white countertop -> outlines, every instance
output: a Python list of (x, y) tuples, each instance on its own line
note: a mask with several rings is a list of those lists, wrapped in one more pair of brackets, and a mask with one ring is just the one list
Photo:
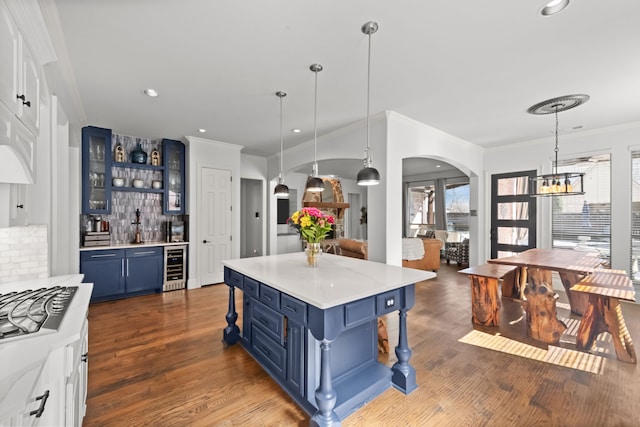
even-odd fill
[(342, 256), (323, 253), (318, 261), (318, 268), (309, 268), (306, 263), (306, 256), (303, 252), (286, 254), (221, 261), (225, 266), (314, 306), (322, 309), (326, 309), (421, 281), (436, 277), (435, 272), (400, 267)]
[(147, 247), (170, 246), (185, 245), (189, 245), (189, 242), (145, 242), (143, 243), (134, 243), (120, 244), (105, 246), (79, 247), (79, 251), (105, 250), (120, 249), (134, 248)]
[(80, 339), (80, 332), (86, 315), (93, 287), (93, 284), (81, 283), (83, 275), (77, 275), (57, 276), (48, 278), (0, 284), (0, 293), (56, 286), (79, 286), (74, 296), (71, 304), (67, 310), (57, 332), (40, 336), (28, 337), (9, 340), (3, 343), (0, 338), (0, 409), (9, 405), (5, 398), (11, 398), (5, 394), (17, 380), (26, 372), (42, 364), (52, 350), (68, 344)]

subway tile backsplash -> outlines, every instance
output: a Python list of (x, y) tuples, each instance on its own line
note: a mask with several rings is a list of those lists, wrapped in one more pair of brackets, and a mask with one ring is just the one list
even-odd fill
[(0, 283), (45, 278), (49, 276), (48, 253), (48, 234), (46, 225), (33, 225), (27, 226), (0, 228)]

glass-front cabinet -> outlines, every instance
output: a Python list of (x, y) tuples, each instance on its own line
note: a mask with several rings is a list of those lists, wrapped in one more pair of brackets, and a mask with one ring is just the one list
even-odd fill
[(185, 191), (185, 145), (180, 141), (167, 139), (163, 139), (162, 143), (163, 151), (163, 158), (165, 163), (164, 176), (164, 188), (165, 190), (163, 208), (163, 213), (167, 215), (177, 215), (184, 214), (185, 210), (184, 207), (186, 202)]
[(82, 129), (82, 212), (85, 214), (110, 214), (111, 210), (111, 165), (112, 161), (111, 156), (111, 143), (112, 133), (110, 129), (89, 126)]

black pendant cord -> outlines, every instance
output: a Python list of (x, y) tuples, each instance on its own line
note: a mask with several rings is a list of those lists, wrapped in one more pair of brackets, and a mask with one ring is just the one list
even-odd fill
[(315, 84), (314, 89), (315, 93), (314, 98), (314, 162), (312, 175), (316, 178), (318, 174), (317, 155), (317, 102), (318, 70), (314, 70), (315, 78)]
[(283, 98), (287, 94), (279, 92), (278, 95), (280, 99), (280, 180), (279, 184), (282, 184), (283, 180), (283, 119), (282, 121), (283, 113)]

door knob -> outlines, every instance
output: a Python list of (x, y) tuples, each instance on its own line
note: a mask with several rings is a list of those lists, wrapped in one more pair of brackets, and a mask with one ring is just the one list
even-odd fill
[(203, 244), (209, 243), (211, 241), (205, 240), (203, 240)]

